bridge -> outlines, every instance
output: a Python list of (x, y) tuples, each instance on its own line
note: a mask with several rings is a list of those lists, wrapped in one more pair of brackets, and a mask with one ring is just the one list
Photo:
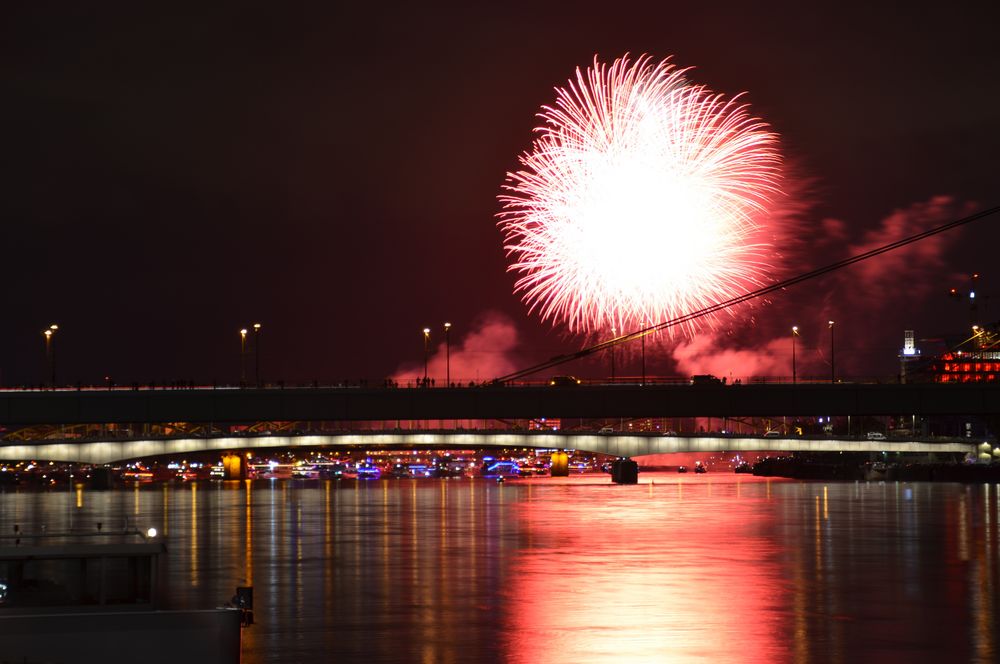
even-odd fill
[(438, 448), (476, 449), (493, 447), (574, 450), (623, 457), (682, 452), (750, 452), (765, 451), (955, 453), (963, 454), (976, 451), (974, 441), (905, 439), (879, 440), (827, 437), (823, 438), (702, 435), (618, 434), (559, 432), (471, 431), (424, 431), (377, 431), (325, 434), (250, 436), (190, 437), (151, 439), (39, 442), (0, 446), (0, 460), (33, 460), (93, 464), (106, 464), (133, 459), (216, 451), (221, 452), (301, 447), (312, 448), (350, 448), (365, 447), (433, 449)]
[(43, 424), (200, 422), (207, 423), (278, 421), (327, 422), (560, 418), (729, 417), (887, 416), (892, 415), (993, 417), (1000, 414), (1000, 383), (944, 384), (783, 383), (730, 385), (612, 384), (553, 387), (486, 386), (462, 388), (371, 388), (349, 387), (239, 389), (235, 388), (6, 390), (0, 392), (0, 426), (9, 427)]

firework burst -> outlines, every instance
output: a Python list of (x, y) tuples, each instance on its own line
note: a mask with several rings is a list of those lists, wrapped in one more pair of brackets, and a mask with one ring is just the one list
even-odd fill
[(523, 169), (507, 175), (498, 222), (511, 263), (508, 269), (521, 274), (515, 286), (530, 310), (574, 333), (604, 334), (613, 327), (620, 333), (668, 320), (758, 287), (767, 277), (767, 258), (773, 247), (764, 239), (769, 208), (780, 192), (781, 162), (776, 136), (742, 104), (687, 81), (686, 71), (644, 56), (633, 63), (625, 56), (608, 67), (598, 61), (556, 91), (555, 106), (543, 106), (532, 149), (519, 157)]

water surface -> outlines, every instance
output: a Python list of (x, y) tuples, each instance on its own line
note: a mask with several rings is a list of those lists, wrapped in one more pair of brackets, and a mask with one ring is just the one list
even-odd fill
[(841, 662), (996, 661), (999, 502), (996, 486), (918, 483), (804, 483), (737, 475), (687, 475), (644, 473), (638, 486), (613, 486), (605, 475), (517, 480), (499, 484), (486, 480), (270, 481), (152, 485), (117, 491), (8, 492), (0, 495), (0, 532), (44, 523), (50, 531), (152, 525), (167, 534), (170, 607), (202, 608), (225, 604), (239, 584), (254, 586), (256, 624), (244, 632), (244, 662), (353, 661), (378, 662)]

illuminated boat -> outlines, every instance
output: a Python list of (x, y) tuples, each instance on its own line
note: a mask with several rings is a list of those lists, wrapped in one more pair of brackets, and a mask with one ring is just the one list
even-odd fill
[(498, 460), (491, 457), (483, 457), (483, 463), (481, 473), (481, 477), (492, 477), (496, 478), (503, 477), (519, 477), (521, 474), (521, 469), (519, 465), (516, 461), (508, 460)]
[(340, 463), (320, 463), (322, 464), (317, 464), (318, 474), (321, 479), (341, 479), (348, 471), (347, 465)]
[(306, 465), (304, 464), (295, 466), (292, 471), (291, 477), (295, 479), (318, 479), (320, 475), (320, 472), (318, 467), (314, 465)]
[(464, 476), (469, 463), (461, 458), (454, 458), (449, 455), (433, 459), (432, 476), (440, 478), (455, 478)]
[(381, 469), (377, 466), (369, 459), (358, 464), (356, 469), (357, 479), (362, 480), (378, 480), (381, 476)]

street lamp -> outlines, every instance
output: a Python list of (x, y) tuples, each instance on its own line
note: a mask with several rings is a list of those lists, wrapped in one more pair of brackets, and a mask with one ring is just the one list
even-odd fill
[(792, 326), (792, 372), (793, 384), (797, 383), (796, 382), (796, 366), (795, 343), (795, 337), (798, 336), (798, 326)]
[(835, 383), (835, 366), (834, 343), (834, 327), (835, 321), (829, 319), (828, 323), (830, 334), (830, 352), (831, 374), (831, 384)]
[(240, 361), (241, 365), (241, 376), (240, 385), (242, 388), (245, 384), (246, 379), (245, 374), (245, 344), (248, 331), (245, 327), (239, 330), (241, 341)]
[(430, 328), (425, 327), (423, 330), (424, 340), (424, 365), (423, 386), (426, 387), (428, 383), (428, 358), (430, 334)]
[(55, 388), (56, 380), (54, 350), (53, 339), (56, 332), (59, 328), (57, 324), (53, 324), (43, 331), (45, 339), (45, 347), (51, 385)]
[[(609, 348), (610, 353), (611, 367), (611, 382), (614, 383), (615, 379), (615, 360), (614, 345), (612, 344)], [(616, 338), (616, 328), (612, 327), (611, 330), (613, 338)]]
[(255, 360), (255, 380), (258, 388), (261, 388), (261, 383), (259, 367), (259, 350), (260, 346), (259, 343), (261, 327), (262, 327), (261, 323), (253, 323), (254, 338)]
[(642, 372), (641, 385), (645, 387), (646, 375), (645, 346), (645, 333), (641, 337), (641, 368)]
[(451, 322), (444, 322), (444, 328), (446, 340), (446, 386), (451, 387), (450, 376), (450, 336)]

